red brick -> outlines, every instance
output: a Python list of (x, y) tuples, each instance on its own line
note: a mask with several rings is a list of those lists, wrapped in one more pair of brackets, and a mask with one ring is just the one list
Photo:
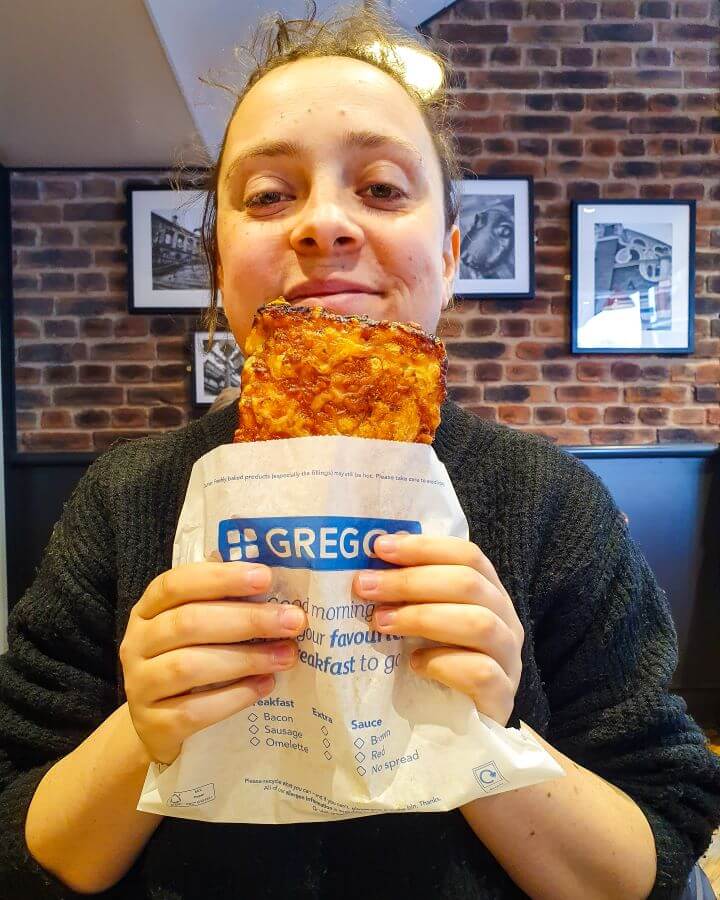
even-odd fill
[(455, 41), (460, 41), (470, 44), (487, 44), (492, 46), (508, 42), (508, 26), (495, 24), (477, 25), (446, 23), (441, 23), (438, 27), (438, 36), (441, 40), (450, 42)]
[(531, 360), (554, 359), (564, 356), (568, 354), (568, 349), (566, 344), (543, 342), (524, 341), (517, 344), (515, 348), (515, 352), (518, 358)]
[(534, 421), (541, 424), (552, 425), (563, 424), (566, 420), (566, 414), (564, 408), (557, 406), (552, 406), (548, 407), (535, 407), (533, 411), (534, 413)]
[(549, 381), (567, 381), (572, 378), (574, 370), (572, 366), (560, 363), (546, 364), (541, 367), (542, 375), (543, 379)]
[(95, 317), (87, 319), (81, 319), (80, 323), (82, 336), (91, 338), (110, 337), (112, 333), (112, 320), (108, 317), (101, 318)]
[(44, 321), (44, 332), (46, 337), (59, 337), (63, 338), (72, 337), (77, 337), (77, 321), (73, 319), (49, 319)]
[(185, 386), (157, 386), (152, 385), (145, 387), (132, 387), (127, 389), (127, 403), (145, 406), (151, 406), (167, 404), (180, 405), (187, 402), (187, 390)]
[(22, 449), (32, 452), (55, 452), (88, 451), (92, 449), (91, 439), (89, 434), (74, 430), (65, 432), (57, 431), (23, 432), (21, 441)]
[(107, 288), (107, 280), (105, 274), (98, 272), (87, 272), (77, 274), (77, 287), (79, 292), (104, 292)]
[(578, 446), (590, 444), (589, 436), (586, 429), (557, 426), (547, 426), (525, 429), (531, 433), (538, 434), (546, 437), (553, 442), (566, 446)]
[(512, 424), (521, 425), (530, 423), (531, 412), (531, 408), (527, 406), (513, 405), (505, 405), (503, 404), (498, 407), (498, 413), (500, 421), (507, 424)]
[(482, 387), (477, 385), (463, 385), (459, 386), (448, 386), (448, 398), (461, 405), (464, 405), (482, 400)]
[(113, 428), (145, 428), (148, 424), (148, 410), (140, 408), (120, 407), (111, 411), (111, 424)]
[(688, 391), (686, 386), (677, 385), (677, 386), (650, 387), (648, 386), (636, 386), (624, 388), (624, 398), (627, 403), (681, 403), (687, 400)]
[(604, 423), (607, 425), (619, 425), (634, 424), (636, 417), (636, 413), (634, 409), (630, 407), (618, 406), (610, 406), (605, 408), (604, 413)]
[(48, 384), (75, 384), (77, 381), (77, 368), (73, 365), (48, 365), (43, 370), (43, 381)]
[(170, 428), (176, 428), (182, 425), (185, 420), (185, 415), (183, 409), (175, 407), (164, 406), (156, 407), (149, 410), (149, 423), (151, 427)]
[(704, 364), (697, 367), (696, 372), (696, 380), (698, 384), (720, 384), (720, 364)]
[(90, 348), (90, 360), (109, 360), (113, 361), (132, 360), (142, 360), (153, 359), (155, 355), (153, 347), (147, 342), (142, 341), (138, 342), (106, 342), (93, 344)]
[(56, 223), (61, 221), (61, 210), (59, 206), (47, 204), (19, 205), (14, 206), (12, 215), (14, 223), (24, 223), (28, 222), (41, 223)]
[(463, 382), (467, 381), (467, 367), (465, 364), (448, 362), (447, 377), (448, 383), (456, 382)]
[(92, 432), (92, 441), (93, 449), (99, 452), (102, 452), (117, 444), (122, 444), (135, 439), (141, 438), (153, 433), (152, 431), (144, 430), (107, 430)]
[(526, 64), (531, 66), (548, 67), (553, 67), (558, 65), (558, 50), (548, 47), (533, 47), (525, 49), (526, 59)]
[(476, 364), (473, 369), (473, 379), (480, 382), (495, 381), (501, 381), (503, 373), (503, 366), (499, 363), (489, 363)]
[(511, 384), (513, 385), (486, 386), (484, 390), (484, 400), (492, 402), (508, 402), (520, 403), (524, 402), (537, 403), (546, 403), (552, 401), (552, 389), (545, 385), (529, 385)]
[(120, 404), (123, 398), (123, 389), (118, 387), (104, 387), (84, 385), (80, 387), (58, 387), (53, 390), (53, 400), (55, 404), (63, 406), (84, 407), (91, 403), (98, 406), (110, 406)]
[[(581, 27), (574, 25), (511, 25), (510, 30), (510, 43), (515, 44), (546, 44), (552, 46), (556, 46), (564, 44), (581, 45), (583, 32)], [(467, 37), (463, 39), (470, 41)]]
[(609, 47), (601, 47), (598, 51), (598, 61), (600, 65), (615, 68), (625, 68), (632, 65), (632, 47), (614, 46)]
[(74, 422), (76, 427), (86, 429), (101, 428), (109, 426), (110, 422), (110, 415), (108, 411), (103, 409), (85, 409), (74, 414)]
[(538, 380), (540, 376), (540, 370), (539, 366), (530, 364), (510, 364), (505, 367), (505, 378), (511, 382), (530, 382)]
[(16, 366), (15, 371), (15, 382), (18, 384), (39, 384), (41, 380), (41, 370), (39, 367), (21, 366)]
[(149, 334), (149, 322), (146, 317), (138, 316), (128, 316), (115, 322), (114, 329), (114, 337), (143, 337)]
[(670, 410), (666, 407), (640, 407), (638, 410), (638, 417), (641, 423), (650, 426), (659, 426), (667, 423)]
[(592, 428), (590, 431), (590, 439), (592, 444), (597, 445), (623, 445), (646, 444), (655, 443), (656, 430), (648, 428), (644, 429), (638, 428), (631, 429), (609, 428)]
[(706, 422), (705, 410), (698, 408), (692, 409), (672, 410), (672, 422), (681, 425), (702, 425)]
[(530, 331), (530, 320), (514, 318), (512, 319), (504, 319), (500, 320), (500, 330), (499, 332), (501, 336), (518, 337), (523, 337), (529, 335)]
[(41, 412), (40, 427), (43, 429), (68, 429), (72, 428), (72, 418), (69, 410), (46, 410)]
[(556, 388), (556, 396), (558, 401), (565, 402), (584, 402), (595, 403), (616, 402), (619, 398), (619, 389), (616, 387), (612, 387), (593, 385), (569, 385)]
[(581, 425), (587, 425), (596, 424), (602, 422), (600, 408), (589, 406), (572, 406), (567, 409), (567, 418), (571, 423)]
[(108, 365), (88, 364), (83, 364), (78, 367), (78, 375), (80, 383), (108, 383), (112, 377), (112, 367)]
[(696, 442), (718, 443), (720, 440), (720, 428), (663, 428), (658, 430), (658, 442), (663, 443)]
[(38, 182), (33, 178), (23, 179), (19, 177), (14, 173), (11, 173), (10, 182), (11, 197), (13, 201), (22, 200), (35, 200), (39, 199)]
[(17, 339), (32, 339), (41, 337), (41, 330), (39, 324), (29, 319), (16, 318), (14, 322), (14, 334)]
[(473, 404), (465, 408), (471, 413), (484, 420), (493, 421), (497, 421), (497, 409), (494, 407), (485, 406), (476, 404)]
[(66, 200), (75, 198), (77, 195), (77, 183), (69, 178), (62, 179), (41, 179), (39, 187), (44, 198), (49, 200), (56, 199)]
[(72, 231), (67, 228), (46, 226), (40, 228), (40, 244), (47, 246), (71, 246), (74, 241), (74, 237)]
[(83, 198), (108, 198), (115, 199), (118, 195), (118, 188), (116, 183), (113, 179), (94, 177), (81, 180), (81, 193)]

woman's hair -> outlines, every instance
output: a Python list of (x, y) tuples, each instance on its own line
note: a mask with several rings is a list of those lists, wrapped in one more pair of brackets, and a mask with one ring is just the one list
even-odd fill
[[(201, 79), (204, 83), (227, 90), (233, 97), (234, 104), (216, 160), (194, 179), (196, 188), (207, 192), (202, 221), (201, 238), (210, 278), (210, 303), (200, 320), (209, 333), (208, 346), (212, 346), (213, 335), (218, 326), (218, 294), (217, 191), (220, 168), (229, 129), (236, 110), (250, 89), (267, 73), (278, 67), (301, 59), (338, 56), (361, 60), (382, 70), (401, 84), (422, 114), (438, 156), (443, 180), (445, 235), (449, 233), (459, 214), (459, 201), (453, 182), (461, 176), (452, 129), (446, 122), (447, 113), (459, 105), (447, 92), (449, 66), (445, 57), (431, 50), (422, 42), (400, 28), (387, 11), (371, 3), (361, 8), (344, 7), (323, 22), (316, 21), (317, 6), (314, 0), (306, 0), (306, 17), (302, 19), (286, 19), (278, 13), (262, 18), (254, 33), (249, 47), (237, 48), (249, 51), (253, 59), (254, 67), (242, 89), (208, 78)], [(394, 52), (394, 47), (406, 47), (424, 54), (436, 62), (442, 75), (442, 84), (428, 97), (406, 79), (403, 66)]]

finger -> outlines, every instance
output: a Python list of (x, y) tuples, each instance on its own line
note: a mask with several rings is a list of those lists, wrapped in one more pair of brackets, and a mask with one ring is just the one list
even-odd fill
[(275, 688), (275, 679), (273, 675), (263, 675), (244, 678), (233, 685), (192, 694), (187, 694), (170, 698), (157, 705), (153, 712), (157, 715), (161, 725), (167, 733), (176, 732), (181, 742), (192, 734), (223, 720), (252, 705), (260, 698), (270, 693)]
[(209, 644), (232, 644), (259, 638), (279, 638), (295, 636), (306, 626), (306, 616), (303, 610), (296, 606), (271, 602), (263, 603), (226, 599), (221, 601), (189, 602), (160, 613), (147, 622), (142, 634), (141, 655), (148, 659), (181, 647)]
[(519, 684), (522, 666), (517, 639), (505, 622), (493, 612), (485, 607), (455, 604), (411, 604), (395, 607), (376, 607), (373, 614), (374, 628), (383, 633), (406, 636), (422, 637), (439, 643), (481, 652), (495, 660), (507, 674), (515, 685)]
[[(356, 575), (353, 582), (354, 591), (362, 597), (377, 603), (454, 603), (481, 604), (487, 607), (516, 632), (520, 623), (508, 594), (502, 593), (477, 570), (464, 565), (430, 565), (403, 567), (391, 570), (366, 570)], [(375, 587), (363, 587), (370, 578), (374, 579)]]
[(291, 668), (297, 662), (297, 645), (292, 640), (260, 644), (246, 644), (183, 648), (146, 661), (142, 679), (144, 700), (148, 705), (152, 703), (185, 693), (193, 689), (221, 682), (235, 681), (248, 676), (271, 673)]
[(190, 601), (205, 600), (214, 600), (237, 596), (248, 596), (269, 590), (271, 583), (271, 572), (267, 566), (238, 561), (230, 562), (202, 562), (183, 565), (163, 572), (150, 582), (143, 595), (132, 610), (143, 619), (149, 619), (163, 611)]
[[(476, 544), (455, 536), (442, 536), (398, 534), (396, 535), (383, 535), (377, 538), (373, 544), (373, 552), (383, 559), (404, 566), (443, 564), (462, 565), (475, 569), (503, 593), (507, 593), (493, 565)], [(386, 549), (389, 543), (396, 545), (394, 550)]]
[(512, 684), (507, 674), (495, 660), (483, 654), (449, 648), (428, 648), (414, 651), (411, 655), (410, 661), (413, 670), (416, 674), (436, 680), (471, 697), (478, 710), (498, 722), (505, 727), (514, 707), (516, 689)]

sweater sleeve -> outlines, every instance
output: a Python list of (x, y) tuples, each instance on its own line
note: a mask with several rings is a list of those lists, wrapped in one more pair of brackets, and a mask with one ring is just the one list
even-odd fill
[(709, 845), (714, 830), (720, 823), (720, 760), (709, 748), (704, 734), (688, 712), (685, 700), (667, 690), (678, 661), (677, 637), (667, 600), (637, 545), (632, 541), (622, 516), (602, 482), (579, 461), (568, 457), (554, 482), (557, 487), (552, 530), (537, 581), (536, 598), (543, 610), (535, 632), (536, 657), (550, 703), (550, 732), (545, 738), (564, 754), (624, 791), (640, 807), (654, 834), (657, 856), (657, 874), (650, 900), (679, 898), (692, 868)]
[(29, 853), (24, 836), (27, 811), (38, 784), (53, 765), (79, 745), (116, 707), (116, 653), (114, 645), (114, 538), (99, 494), (97, 460), (87, 471), (65, 505), (60, 519), (55, 526), (32, 584), (11, 611), (8, 628), (8, 651), (0, 657), (0, 834), (0, 896), (5, 900), (46, 900), (81, 896), (44, 870)]

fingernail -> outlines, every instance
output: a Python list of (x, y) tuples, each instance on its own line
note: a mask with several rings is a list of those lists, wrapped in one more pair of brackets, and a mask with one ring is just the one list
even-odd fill
[(263, 695), (269, 693), (273, 688), (275, 683), (275, 679), (273, 675), (264, 675), (255, 677), (255, 688), (259, 695)]
[(358, 580), (359, 586), (362, 591), (371, 591), (377, 588), (379, 584), (379, 580), (378, 576), (372, 573), (364, 573), (358, 576)]
[(288, 644), (284, 644), (273, 649), (273, 659), (278, 664), (285, 664), (295, 656), (295, 651), (294, 647)]
[(266, 568), (256, 567), (247, 571), (247, 580), (250, 586), (254, 588), (261, 588), (267, 584), (267, 572)]
[(380, 626), (386, 626), (392, 624), (396, 617), (396, 611), (391, 609), (380, 609), (375, 611), (375, 621)]
[(397, 540), (393, 537), (389, 535), (382, 535), (377, 538), (375, 542), (375, 547), (385, 553), (391, 553), (396, 551), (398, 546)]
[(298, 628), (303, 623), (303, 615), (302, 611), (295, 607), (287, 607), (281, 609), (279, 615), (279, 619), (282, 626), (287, 628), (294, 629)]

